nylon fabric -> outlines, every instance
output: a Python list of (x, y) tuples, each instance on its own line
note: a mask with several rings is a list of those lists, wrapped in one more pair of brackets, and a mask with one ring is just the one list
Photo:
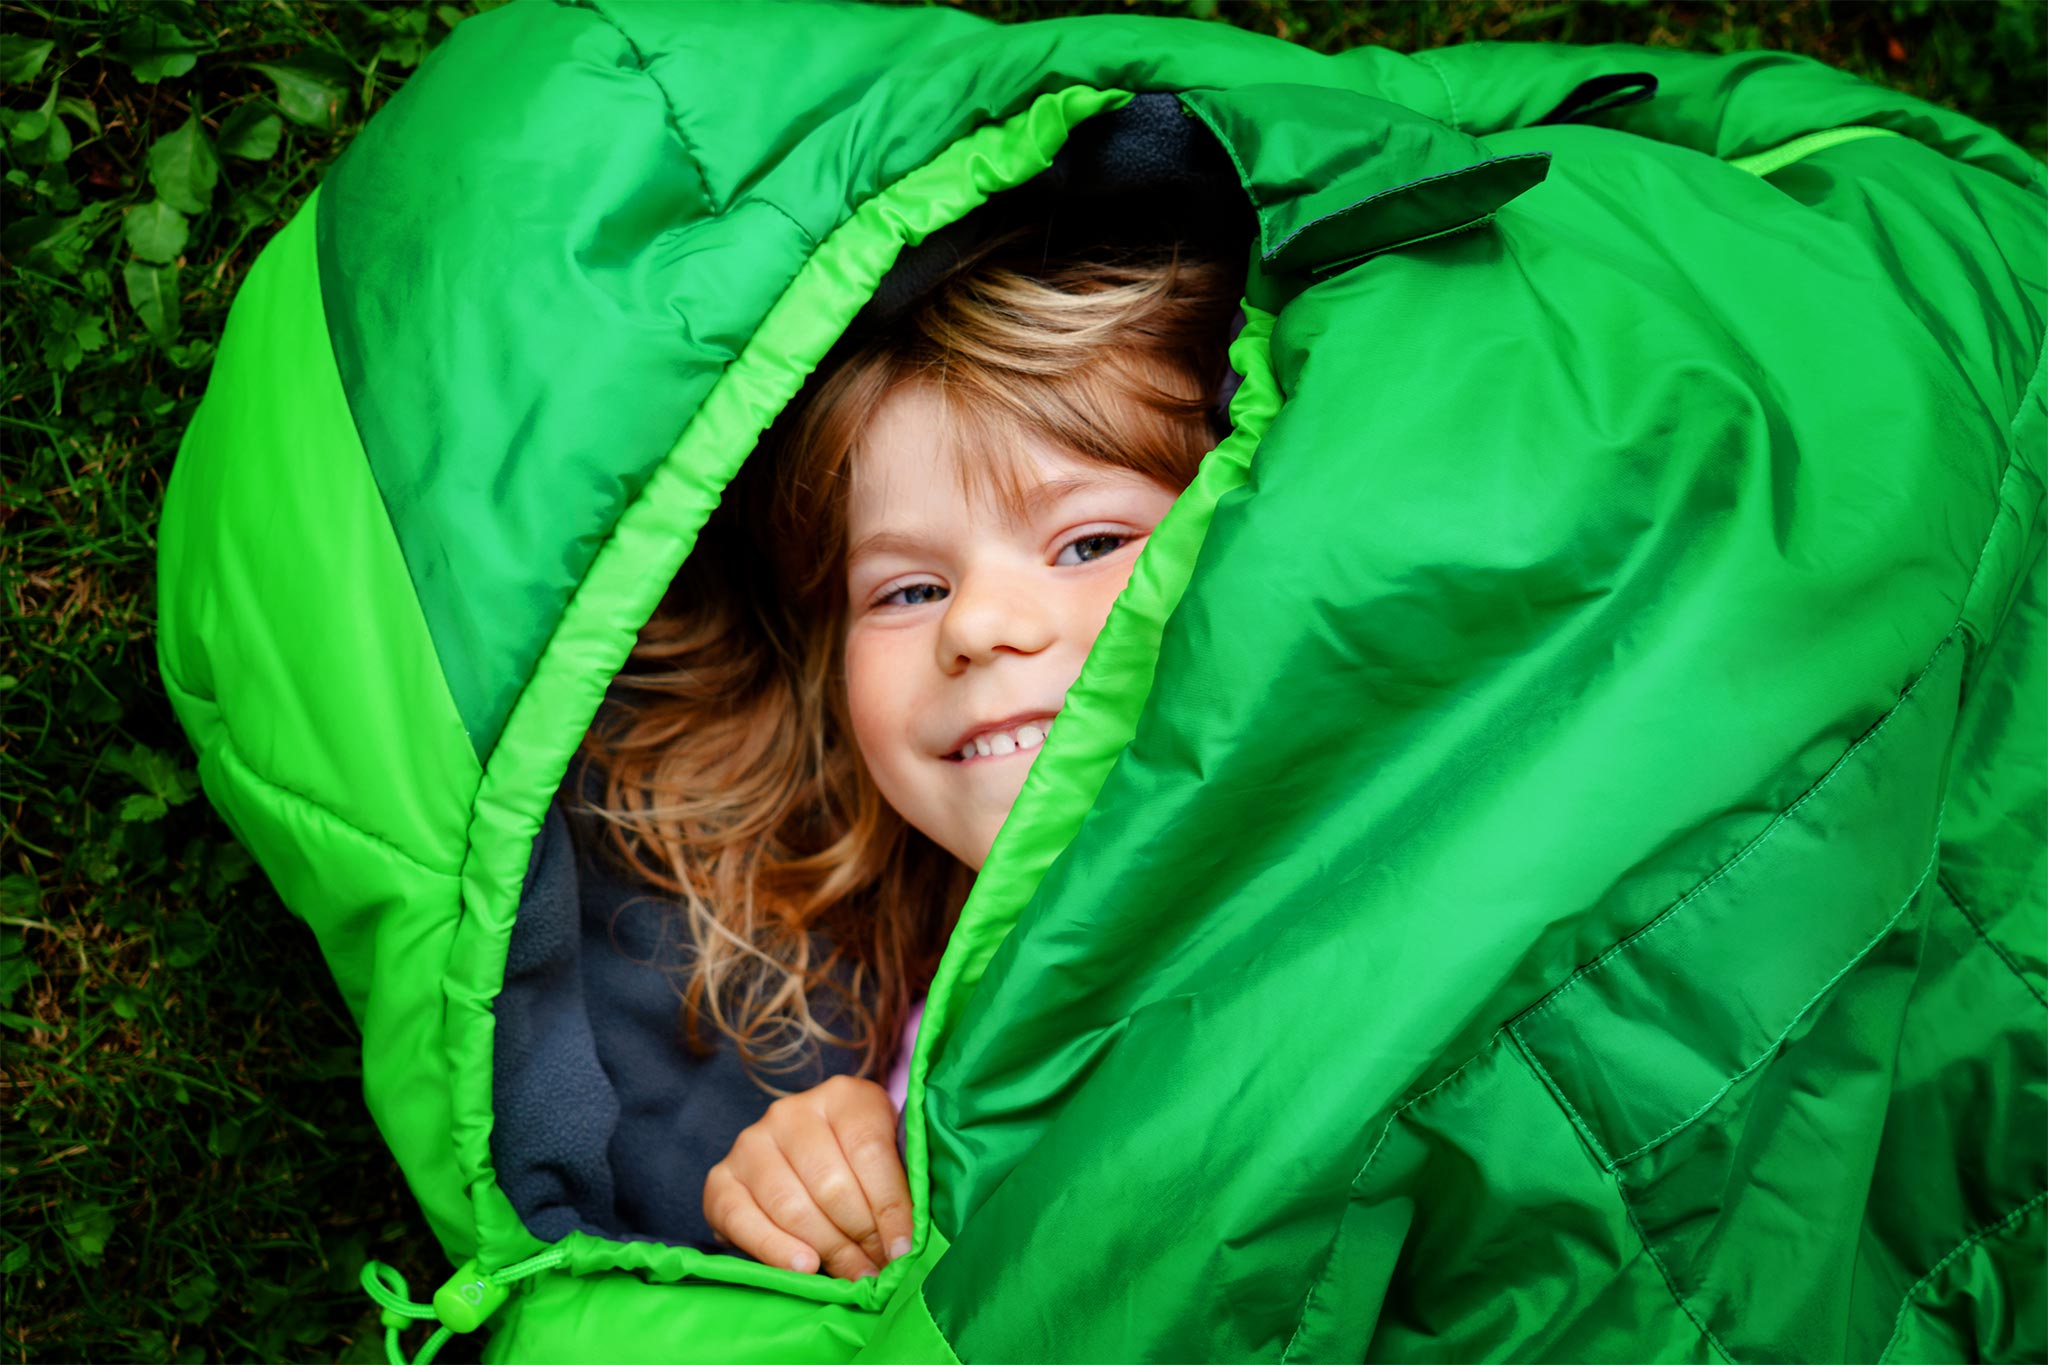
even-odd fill
[[(450, 1257), (488, 1275), (541, 1250), (492, 1173), (494, 1008), (534, 834), (606, 687), (733, 472), (910, 245), (1044, 170), (1078, 122), (1169, 91), (1223, 144), (1256, 217), (1228, 436), (1150, 539), (977, 882), (926, 1001), (904, 1114), (917, 1250), (857, 1285), (681, 1247), (571, 1233), (489, 1324), (491, 1360), (1904, 1360), (2048, 1355), (2048, 856), (2047, 171), (2009, 140), (1959, 114), (1791, 55), (1503, 44), (1319, 54), (1226, 25), (1109, 14), (1004, 26), (942, 7), (518, 1), (466, 21), (371, 123), (249, 275), (167, 492), (160, 556), (163, 671), (210, 795), (317, 938), (364, 1025), (369, 1103)], [(1622, 77), (1646, 95), (1537, 119)]]
[(158, 659), (166, 691), (196, 750), (203, 788), (289, 906), (311, 926), (365, 1042), (365, 1094), (379, 1129), (413, 1179), (431, 1227), (453, 1255), (466, 1255), (473, 1235), (448, 1142), (447, 1067), (441, 1048), (440, 995), (466, 838), (462, 820), (480, 777), (354, 429), (326, 337), (314, 237), (320, 189), (270, 242), (237, 293), (200, 409), (182, 438), (159, 523)]

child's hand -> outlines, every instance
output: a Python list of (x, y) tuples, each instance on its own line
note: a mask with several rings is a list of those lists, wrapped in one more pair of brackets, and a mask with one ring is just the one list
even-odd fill
[(833, 1276), (851, 1281), (878, 1273), (879, 1267), (909, 1250), (914, 1225), (906, 1177), (896, 1146), (897, 1113), (885, 1089), (875, 1082), (842, 1075), (770, 1105), (763, 1119), (740, 1132), (727, 1156), (708, 1171), (702, 1200), (706, 1218), (717, 1237), (765, 1263), (811, 1273), (823, 1264)]

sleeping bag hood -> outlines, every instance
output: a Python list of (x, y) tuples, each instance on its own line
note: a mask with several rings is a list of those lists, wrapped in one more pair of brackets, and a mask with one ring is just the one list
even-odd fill
[[(394, 1349), (486, 1326), (491, 1360), (1839, 1360), (2043, 1357), (2048, 1183), (2048, 619), (2044, 619), (2048, 178), (2034, 158), (1972, 119), (1787, 54), (1499, 44), (1322, 54), (1217, 22), (1102, 14), (1005, 26), (947, 7), (520, 0), (463, 22), (365, 128), (249, 270), (169, 483), (160, 532), (160, 667), (212, 800), (315, 935), (363, 1032), (366, 1099), (457, 1273), (428, 1305), (376, 1270)], [(605, 1036), (608, 998), (506, 990), (544, 823), (581, 736), (734, 472), (836, 342), (931, 278), (935, 251), (977, 208), (1037, 204), (1219, 234), (1248, 269), (1227, 433), (1147, 543), (972, 893), (931, 988), (904, 1112), (916, 1250), (860, 1283), (778, 1269), (580, 1205), (546, 1218), (504, 1175), (560, 1163), (561, 1124), (500, 1102), (525, 1077), (507, 1039)], [(621, 1084), (589, 1048), (546, 1051), (598, 1161)]]

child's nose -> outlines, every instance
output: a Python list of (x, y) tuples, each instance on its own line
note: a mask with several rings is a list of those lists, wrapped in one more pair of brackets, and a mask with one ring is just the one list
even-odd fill
[(954, 674), (971, 664), (988, 661), (1000, 653), (1033, 654), (1049, 646), (1057, 636), (1056, 611), (1027, 585), (1008, 577), (986, 576), (957, 583), (940, 626), (938, 645), (940, 668)]

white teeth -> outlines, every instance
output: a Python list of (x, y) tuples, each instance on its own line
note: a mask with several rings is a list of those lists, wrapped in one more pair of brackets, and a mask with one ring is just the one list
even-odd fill
[(967, 742), (953, 757), (963, 761), (977, 757), (1006, 756), (1021, 750), (1028, 751), (1040, 747), (1049, 736), (1052, 726), (1052, 718), (1020, 725), (1015, 731), (984, 733)]

